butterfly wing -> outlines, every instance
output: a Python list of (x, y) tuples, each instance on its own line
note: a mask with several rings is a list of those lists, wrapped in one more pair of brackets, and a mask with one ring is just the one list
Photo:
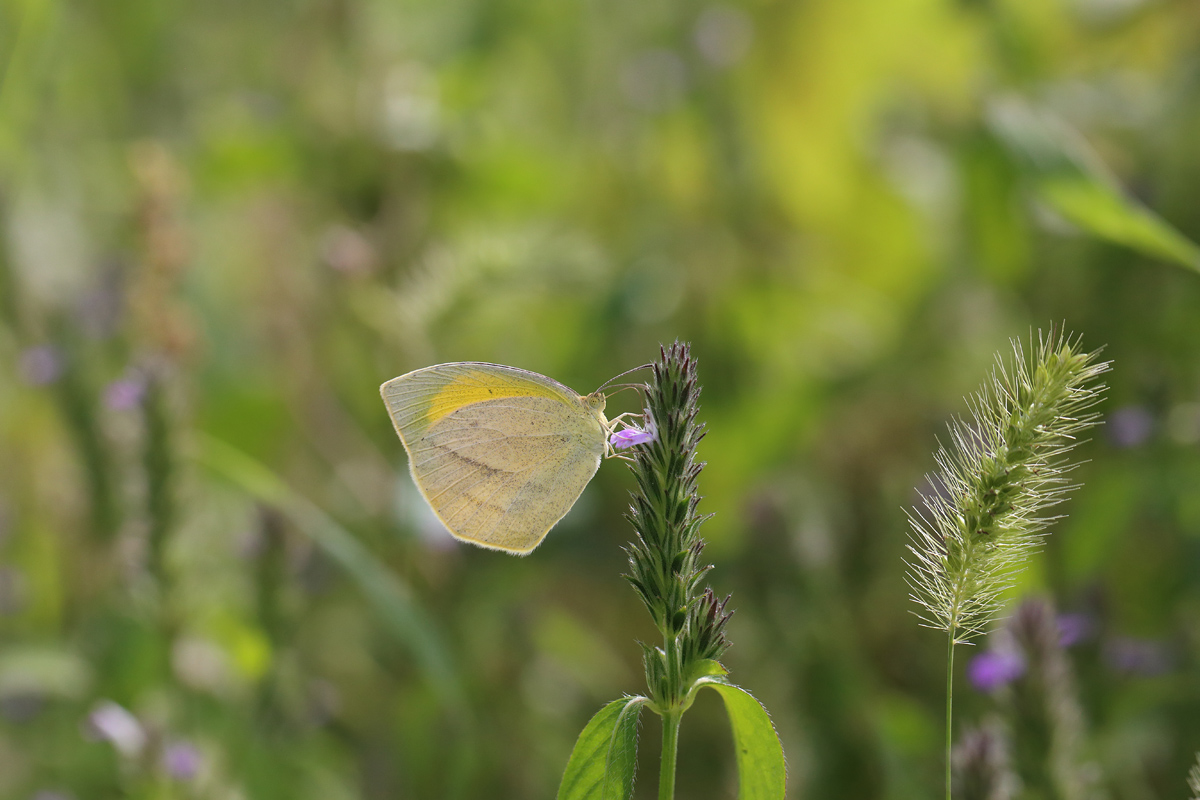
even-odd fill
[(397, 431), (409, 455), (411, 476), (433, 510), (455, 537), (483, 546), (515, 553), (528, 553), (541, 542), (550, 528), (570, 510), (598, 468), (604, 448), (605, 430), (598, 416), (570, 389), (542, 375), (499, 365), (465, 362), (433, 366), (385, 382), (380, 390)]

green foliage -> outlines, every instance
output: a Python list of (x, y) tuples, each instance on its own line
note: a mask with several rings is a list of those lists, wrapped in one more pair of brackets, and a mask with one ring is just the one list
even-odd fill
[(641, 708), (649, 701), (643, 697), (631, 697), (613, 701), (597, 712), (580, 734), (565, 770), (557, 796), (558, 800), (627, 800), (632, 797), (637, 761), (637, 731)]
[(992, 128), (1013, 154), (1022, 173), (1028, 177), (1037, 196), (1066, 219), (1094, 236), (1140, 250), (1148, 255), (1200, 271), (1200, 248), (1159, 216), (1126, 195), (1081, 138), (1063, 124), (1013, 99), (995, 103), (991, 116)]
[[(739, 796), (745, 800), (782, 798), (786, 787), (782, 747), (762, 706), (750, 694), (725, 682), (726, 670), (717, 660), (728, 647), (723, 631), (732, 612), (725, 611), (729, 598), (719, 602), (710, 587), (698, 594), (699, 585), (711, 567), (698, 563), (705, 544), (698, 530), (704, 519), (698, 513), (698, 477), (705, 463), (698, 461), (696, 449), (705, 432), (698, 419), (700, 387), (689, 346), (678, 342), (660, 350), (660, 358), (650, 365), (654, 375), (644, 387), (643, 430), (654, 438), (638, 445), (629, 459), (637, 485), (627, 517), (635, 529), (635, 540), (627, 549), (631, 572), (626, 576), (647, 608), (664, 641), (662, 648), (642, 644), (644, 670), (651, 698), (630, 699), (629, 705), (644, 702), (664, 720), (659, 787), (659, 800), (674, 799), (679, 726), (698, 689), (711, 685), (724, 697), (732, 726), (739, 773)], [(605, 798), (611, 784), (631, 793), (636, 751), (635, 720), (627, 732), (610, 712), (614, 702), (595, 716), (581, 735), (564, 776), (560, 797), (583, 797), (597, 785)], [(599, 751), (597, 744), (611, 728), (612, 744)]]
[(786, 779), (786, 767), (783, 750), (769, 716), (759, 701), (743, 689), (716, 678), (699, 681), (698, 688), (711, 688), (718, 692), (724, 701), (732, 729), (734, 748), (737, 755), (738, 783), (737, 797), (741, 800), (773, 800), (784, 796)]

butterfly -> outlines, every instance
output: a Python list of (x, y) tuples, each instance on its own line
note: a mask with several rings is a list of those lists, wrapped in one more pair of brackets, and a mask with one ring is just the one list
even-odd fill
[(413, 480), (433, 511), (454, 537), (487, 548), (524, 555), (539, 545), (553, 526), (569, 511), (598, 469), (601, 459), (620, 449), (653, 440), (653, 433), (627, 425), (625, 413), (609, 421), (604, 414), (606, 397), (601, 388), (585, 397), (547, 376), (512, 367), (479, 362), (455, 362), (418, 369), (383, 383), (380, 391), (395, 428), (407, 452)]

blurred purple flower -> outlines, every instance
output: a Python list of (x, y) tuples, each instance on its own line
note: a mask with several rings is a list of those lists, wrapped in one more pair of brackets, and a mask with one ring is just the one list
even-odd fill
[(968, 664), (967, 672), (969, 680), (977, 690), (990, 693), (1010, 683), (1023, 675), (1026, 668), (1025, 660), (1020, 654), (1009, 650), (987, 650), (974, 657)]
[(21, 372), (26, 382), (33, 386), (45, 386), (53, 383), (61, 377), (63, 370), (63, 362), (61, 354), (58, 349), (50, 345), (39, 345), (27, 349), (22, 353), (20, 358)]
[(145, 380), (139, 376), (127, 376), (109, 383), (104, 394), (106, 406), (112, 410), (121, 411), (130, 410), (138, 406), (145, 392), (146, 386)]
[(1107, 418), (1107, 429), (1110, 440), (1117, 448), (1133, 448), (1145, 443), (1153, 432), (1154, 420), (1149, 411), (1143, 406), (1127, 406), (1116, 410)]
[(1095, 621), (1090, 615), (1082, 613), (1066, 613), (1058, 615), (1057, 624), (1060, 636), (1060, 644), (1064, 647), (1069, 647), (1091, 638), (1095, 630)]
[(185, 741), (174, 741), (167, 745), (162, 754), (162, 765), (169, 775), (179, 781), (191, 781), (199, 771), (202, 765), (202, 758), (198, 749), (190, 743)]
[(86, 728), (89, 733), (96, 738), (110, 742), (118, 751), (127, 756), (137, 756), (146, 745), (146, 735), (138, 719), (127, 710), (113, 701), (103, 700), (96, 704), (88, 717)]
[(60, 791), (43, 789), (36, 792), (29, 800), (74, 800), (74, 796), (68, 793)]
[(635, 428), (627, 428), (611, 435), (610, 440), (610, 445), (616, 449), (625, 449), (635, 445), (653, 441), (655, 437), (654, 432)]
[(20, 612), (26, 605), (28, 592), (26, 578), (22, 571), (15, 567), (0, 565), (0, 616), (6, 616)]
[(1159, 641), (1132, 637), (1114, 637), (1104, 644), (1104, 659), (1113, 670), (1128, 675), (1146, 677), (1151, 677), (1163, 674), (1169, 671), (1172, 665), (1170, 655), (1165, 644)]

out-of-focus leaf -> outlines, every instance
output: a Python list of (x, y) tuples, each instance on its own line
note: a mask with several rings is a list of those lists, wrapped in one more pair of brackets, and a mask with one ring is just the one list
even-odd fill
[(438, 689), (447, 705), (461, 715), (466, 712), (466, 705), (456, 673), (447, 650), (431, 621), (416, 603), (408, 586), (386, 568), (348, 531), (315, 505), (294, 491), (266, 467), (227, 443), (203, 434), (196, 434), (191, 452), (197, 461), (234, 483), (256, 499), (275, 508), (284, 514), (322, 550), (345, 569), (359, 586), (386, 625), (411, 652), (429, 681)]
[(723, 697), (730, 720), (738, 768), (738, 800), (779, 800), (784, 797), (786, 785), (786, 765), (781, 743), (766, 711), (757, 699), (741, 688), (725, 682), (719, 678), (708, 678), (699, 680), (698, 685), (713, 688)]
[(20, 141), (23, 127), (37, 96), (32, 73), (35, 66), (37, 50), (52, 29), (57, 17), (57, 4), (44, 0), (27, 0), (23, 3), (14, 3), (10, 13), (18, 19), (15, 37), (6, 42), (0, 37), (0, 87), (0, 161), (7, 163), (9, 156), (20, 157)]
[(1006, 98), (992, 103), (987, 115), (990, 129), (1004, 145), (1031, 182), (1039, 198), (1068, 221), (1097, 237), (1135, 249), (1148, 255), (1200, 271), (1200, 247), (1155, 213), (1124, 193), (1083, 139), (1059, 120), (1015, 98)]
[(636, 766), (637, 728), (642, 706), (649, 701), (645, 696), (621, 698), (606, 705), (592, 718), (581, 733), (573, 750), (557, 794), (557, 800), (629, 800), (632, 796)]
[(260, 463), (228, 444), (203, 434), (196, 434), (193, 453), (196, 460), (236, 484), (252, 496), (284, 513), (329, 556), (346, 569), (363, 591), (391, 630), (411, 649), (430, 680), (459, 706), (462, 702), (461, 693), (447, 652), (433, 624), (415, 602), (408, 586), (388, 570), (348, 531), (315, 505), (291, 489), (276, 475)]

